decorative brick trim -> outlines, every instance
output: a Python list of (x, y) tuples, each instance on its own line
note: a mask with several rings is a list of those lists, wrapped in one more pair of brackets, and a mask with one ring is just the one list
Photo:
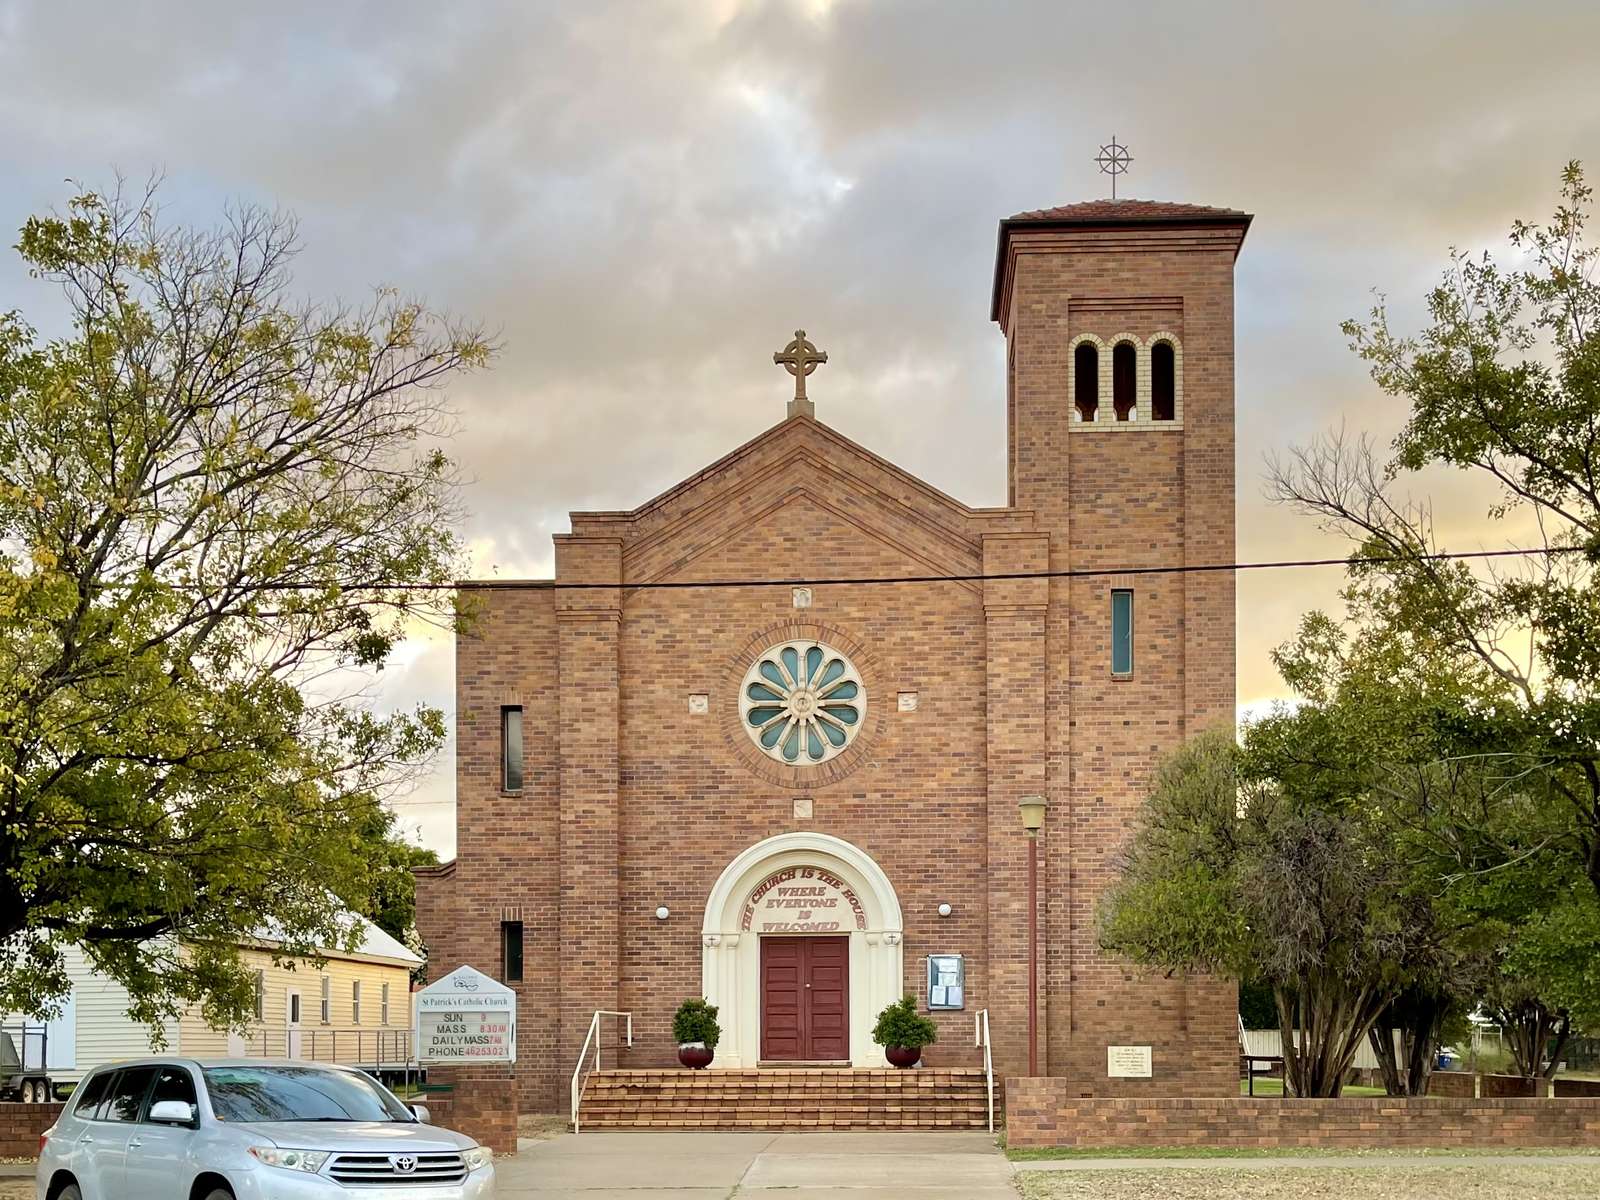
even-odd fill
[[(857, 769), (886, 726), (886, 716), (895, 688), (881, 675), (874, 657), (854, 638), (834, 627), (810, 621), (790, 620), (774, 624), (747, 640), (725, 665), (722, 686), (715, 692), (718, 722), (734, 754), (754, 775), (791, 793), (808, 793), (813, 789), (835, 783)], [(757, 748), (741, 725), (738, 695), (741, 684), (756, 657), (778, 642), (809, 639), (829, 644), (848, 656), (862, 677), (868, 699), (865, 723), (850, 745), (839, 755), (820, 764), (801, 768), (776, 762)]]
[[(1183, 424), (1182, 343), (1175, 333), (1162, 329), (1144, 338), (1125, 330), (1105, 340), (1093, 333), (1081, 333), (1072, 338), (1067, 347), (1067, 402), (1071, 412), (1069, 431), (1076, 432), (1105, 429), (1182, 430)], [(1081, 342), (1092, 342), (1097, 348), (1099, 380), (1098, 402), (1095, 421), (1084, 422), (1075, 405), (1075, 349)], [(1167, 342), (1174, 350), (1174, 420), (1157, 422), (1153, 418), (1152, 349), (1157, 342)], [(1127, 421), (1115, 420), (1112, 358), (1115, 347), (1123, 342), (1135, 347), (1136, 361), (1135, 405)]]
[[(1080, 424), (1097, 425), (1102, 424), (1101, 416), (1106, 407), (1111, 385), (1110, 346), (1095, 334), (1085, 332), (1073, 337), (1067, 347), (1067, 403), (1071, 412), (1071, 424), (1074, 428)], [(1091, 342), (1096, 347), (1098, 380), (1097, 402), (1095, 420), (1085, 423), (1076, 405), (1076, 388), (1075, 375), (1077, 346), (1085, 342)]]
[[(1182, 428), (1183, 419), (1183, 352), (1181, 340), (1169, 330), (1160, 330), (1148, 336), (1140, 361), (1141, 396), (1143, 402), (1150, 404), (1152, 423), (1164, 427)], [(1172, 347), (1174, 358), (1174, 415), (1172, 421), (1154, 422), (1151, 400), (1152, 354), (1154, 345), (1164, 342)]]

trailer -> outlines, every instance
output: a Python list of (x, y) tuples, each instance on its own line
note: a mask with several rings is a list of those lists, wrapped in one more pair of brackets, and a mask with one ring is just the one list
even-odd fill
[(0, 1100), (30, 1103), (44, 1103), (55, 1099), (56, 1086), (48, 1070), (48, 1028), (43, 1025), (22, 1025), (0, 1028)]

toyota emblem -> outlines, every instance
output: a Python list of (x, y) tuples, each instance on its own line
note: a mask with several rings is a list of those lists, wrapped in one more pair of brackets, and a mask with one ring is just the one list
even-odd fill
[(417, 1164), (417, 1159), (411, 1155), (397, 1155), (390, 1158), (391, 1165), (398, 1174), (409, 1174), (415, 1171)]

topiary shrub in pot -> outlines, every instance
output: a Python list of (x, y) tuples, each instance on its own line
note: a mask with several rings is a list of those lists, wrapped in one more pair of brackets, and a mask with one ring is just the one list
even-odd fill
[(920, 1060), (923, 1047), (935, 1043), (937, 1039), (937, 1025), (930, 1019), (917, 1013), (915, 996), (908, 995), (885, 1007), (879, 1015), (872, 1034), (874, 1042), (884, 1047), (886, 1057), (891, 1064), (901, 1069), (913, 1067)]
[(674, 1038), (678, 1045), (678, 1056), (681, 1064), (692, 1069), (703, 1069), (713, 1061), (715, 1048), (720, 1038), (720, 1027), (717, 1021), (718, 1007), (701, 998), (689, 998), (682, 1003), (674, 1016), (673, 1025)]

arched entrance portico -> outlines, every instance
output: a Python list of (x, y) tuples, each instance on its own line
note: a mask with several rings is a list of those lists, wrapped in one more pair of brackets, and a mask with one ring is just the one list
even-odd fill
[[(761, 1059), (761, 938), (803, 935), (837, 922), (839, 928), (826, 931), (848, 939), (849, 985), (848, 989), (849, 1061), (855, 1067), (886, 1066), (882, 1050), (871, 1041), (871, 1028), (880, 1010), (903, 993), (903, 924), (899, 901), (887, 876), (872, 858), (853, 844), (827, 834), (800, 832), (775, 836), (753, 845), (736, 857), (720, 875), (708, 898), (702, 930), (702, 992), (710, 1002), (719, 1006), (723, 1036), (717, 1052), (718, 1067), (752, 1067)], [(829, 922), (765, 922), (754, 916), (778, 885), (814, 883), (834, 904)]]

